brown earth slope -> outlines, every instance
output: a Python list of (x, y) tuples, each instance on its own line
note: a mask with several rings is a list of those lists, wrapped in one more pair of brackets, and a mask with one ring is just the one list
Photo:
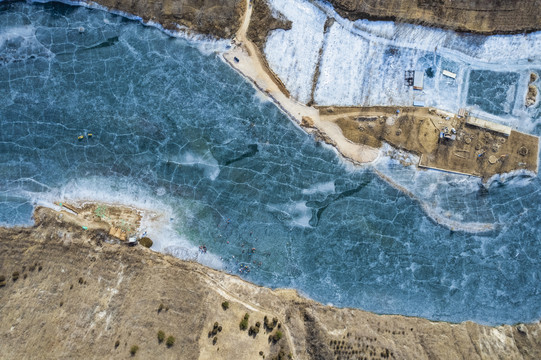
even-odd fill
[(244, 12), (245, 0), (146, 0), (142, 1), (136, 0), (98, 0), (94, 2), (111, 9), (119, 10), (131, 14), (142, 17), (144, 21), (153, 21), (159, 23), (167, 29), (172, 30), (178, 30), (177, 25), (186, 27), (190, 30), (202, 34), (209, 35), (221, 38), (232, 38), (240, 26), (241, 18)]
[(253, 8), (249, 26), (246, 34), (247, 38), (255, 44), (263, 54), (263, 49), (269, 32), (278, 29), (282, 29), (287, 30), (291, 29), (291, 22), (282, 18), (276, 18), (277, 14), (273, 14), (266, 1), (259, 0), (252, 4)]
[(354, 20), (361, 19), (388, 20), (426, 25), (451, 29), (461, 31), (489, 34), (515, 33), (536, 31), (541, 29), (541, 0), (391, 0), (330, 0), (337, 11), (344, 17)]
[[(135, 345), (139, 346), (134, 358), (225, 359), (264, 359), (278, 358), (282, 351), (282, 358), (313, 359), (541, 359), (541, 324), (489, 327), (472, 323), (452, 324), (398, 316), (381, 316), (353, 309), (339, 309), (302, 298), (290, 290), (272, 290), (245, 282), (237, 277), (154, 252), (141, 246), (129, 247), (110, 240), (97, 219), (95, 225), (65, 211), (61, 214), (49, 209), (38, 208), (35, 214), (36, 225), (31, 228), (0, 229), (0, 358), (10, 359), (21, 358), (131, 358), (130, 349)], [(244, 314), (249, 314), (248, 328), (260, 321), (260, 333), (250, 336), (238, 327)], [(160, 330), (176, 339), (172, 347), (167, 347), (165, 341), (160, 343), (157, 335)], [(265, 315), (271, 324), (276, 317), (276, 326), (271, 330), (264, 326)], [(271, 338), (279, 331), (283, 337), (275, 341)], [(230, 303), (226, 311), (221, 307), (224, 301)], [(82, 220), (88, 225), (88, 231), (81, 228)]]

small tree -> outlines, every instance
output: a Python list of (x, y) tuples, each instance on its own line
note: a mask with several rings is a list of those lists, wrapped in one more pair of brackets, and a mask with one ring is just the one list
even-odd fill
[(241, 330), (246, 330), (248, 327), (248, 323), (249, 315), (250, 314), (246, 313), (243, 319), (240, 323), (239, 326)]
[(164, 341), (165, 337), (165, 333), (161, 330), (159, 330), (157, 334), (158, 339), (159, 343), (162, 343)]
[(259, 327), (255, 326), (250, 326), (249, 331), (249, 335), (252, 336), (253, 334), (254, 338), (259, 332)]
[(148, 237), (144, 237), (140, 239), (139, 242), (142, 246), (149, 248), (153, 245), (153, 241), (149, 238)]
[(222, 306), (223, 310), (227, 310), (228, 309), (230, 304), (229, 303), (228, 301), (224, 301), (222, 304)]
[(173, 336), (169, 336), (166, 341), (167, 348), (168, 347), (172, 347), (174, 345), (175, 339)]
[(264, 325), (267, 330), (267, 331), (271, 332), (276, 326), (278, 322), (278, 319), (274, 317), (272, 320), (272, 322), (266, 315), (264, 318)]
[(133, 357), (136, 354), (139, 349), (140, 348), (136, 345), (133, 345), (130, 349), (130, 353)]
[(215, 336), (217, 333), (222, 331), (222, 326), (220, 326), (218, 322), (215, 322), (213, 326), (212, 332), (211, 330), (209, 333), (209, 337)]

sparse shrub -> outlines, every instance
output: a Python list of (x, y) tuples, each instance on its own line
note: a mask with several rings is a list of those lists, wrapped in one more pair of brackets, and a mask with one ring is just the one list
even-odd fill
[(239, 326), (241, 330), (246, 330), (248, 327), (248, 323), (249, 315), (250, 314), (246, 313), (243, 319), (240, 323)]
[(275, 335), (274, 333), (273, 339), (272, 337), (273, 342), (277, 342), (283, 337), (283, 333), (280, 331), (276, 331)]
[(222, 326), (220, 326), (218, 322), (215, 322), (213, 326), (212, 332), (211, 330), (209, 333), (209, 338), (213, 336), (217, 335), (217, 333), (222, 331)]
[(41, 265), (38, 266), (38, 271), (41, 271), (43, 269)]
[(139, 243), (143, 246), (147, 248), (149, 248), (153, 245), (153, 241), (149, 238), (148, 237), (144, 237), (140, 239), (139, 238)]
[(278, 320), (275, 316), (272, 320), (272, 323), (266, 315), (264, 318), (264, 325), (265, 327), (269, 332), (273, 330), (276, 326), (278, 322)]
[(259, 332), (259, 327), (253, 326), (252, 325), (249, 329), (249, 335), (252, 336), (253, 334), (254, 338)]
[(218, 340), (217, 336), (216, 335), (213, 339), (213, 345), (215, 345), (216, 344)]
[(73, 284), (70, 284), (70, 289), (69, 287), (70, 290), (73, 289)]
[(63, 302), (61, 301), (59, 305), (61, 308), (63, 306)]
[(133, 345), (130, 349), (130, 353), (133, 357), (136, 354), (139, 349), (140, 348), (136, 345)]
[(165, 304), (161, 303), (160, 304), (157, 311), (158, 311), (159, 314), (164, 308), (164, 305)]
[(2, 287), (6, 285), (6, 280), (4, 275), (0, 275), (0, 287)]
[(17, 272), (13, 272), (12, 274), (12, 277), (13, 281), (17, 281), (20, 275), (19, 272), (15, 271)]
[(159, 330), (157, 334), (158, 339), (159, 343), (162, 343), (164, 341), (165, 337), (165, 333), (161, 330)]
[(114, 347), (115, 345), (115, 349), (116, 347), (117, 349), (120, 344), (119, 340), (116, 341)]
[(173, 336), (169, 336), (166, 341), (167, 348), (168, 347), (172, 347), (174, 345), (175, 339)]
[(27, 278), (27, 274), (25, 274), (27, 273), (23, 274), (23, 279), (26, 279)]
[(33, 272), (36, 268), (37, 264), (37, 263), (34, 264), (29, 266), (29, 271)]
[(260, 322), (256, 322), (255, 326), (258, 328), (260, 328), (261, 324)]
[(283, 349), (280, 349), (279, 353), (278, 353), (277, 357), (273, 358), (275, 359), (280, 360), (285, 360), (286, 358), (286, 357), (285, 353)]
[(79, 284), (83, 284), (84, 283), (84, 279), (81, 277), (79, 277), (78, 282)]
[(229, 303), (228, 301), (223, 301), (225, 302), (221, 302), (223, 303), (221, 304), (224, 311), (228, 309), (230, 304)]

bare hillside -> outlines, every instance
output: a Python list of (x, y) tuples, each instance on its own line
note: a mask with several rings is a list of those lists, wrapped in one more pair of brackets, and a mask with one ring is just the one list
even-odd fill
[[(537, 359), (541, 357), (541, 327), (539, 323), (525, 325), (489, 327), (472, 323), (452, 324), (398, 316), (381, 316), (353, 309), (336, 309), (301, 297), (291, 290), (271, 290), (248, 283), (234, 276), (154, 252), (141, 246), (128, 247), (109, 237), (104, 221), (40, 208), (35, 213), (36, 226), (29, 228), (0, 229), (0, 276), (4, 277), (0, 291), (0, 357), (5, 359), (24, 358), (131, 358), (130, 350), (137, 345), (134, 358), (227, 359), (267, 359), (275, 358), (316, 359)], [(239, 328), (244, 315), (248, 314), (246, 331)], [(166, 344), (169, 335), (176, 339), (170, 348)], [(164, 332), (164, 342), (158, 340), (158, 331)], [(81, 229), (82, 222), (88, 225), (88, 230)]]
[(488, 34), (499, 34), (529, 32), (541, 30), (541, 1), (537, 0), (396, 0), (392, 1), (384, 0), (329, 0), (341, 15), (352, 20), (362, 19), (383, 20), (388, 20), (426, 25), (451, 29), (461, 31)]

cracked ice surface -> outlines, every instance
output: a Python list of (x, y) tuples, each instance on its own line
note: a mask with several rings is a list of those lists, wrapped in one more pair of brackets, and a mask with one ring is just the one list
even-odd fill
[[(0, 3), (0, 33), (4, 42), (0, 46), (0, 209), (0, 223), (11, 225), (31, 222), (32, 206), (59, 200), (93, 199), (102, 202), (116, 202), (148, 209), (158, 215), (144, 224), (157, 249), (237, 273), (242, 265), (252, 269), (239, 275), (264, 286), (292, 287), (321, 302), (362, 308), (380, 313), (394, 313), (454, 321), (473, 320), (494, 324), (537, 320), (541, 315), (540, 211), (541, 187), (539, 176), (530, 181), (521, 176), (483, 188), (474, 179), (417, 171), (386, 156), (372, 167), (357, 168), (341, 161), (334, 151), (315, 142), (210, 51), (201, 52), (199, 43), (169, 37), (156, 29), (100, 11), (57, 4), (33, 5), (22, 2)], [(451, 221), (488, 222), (496, 229), (481, 233), (454, 232), (433, 222), (423, 209), (420, 200)], [(413, 191), (413, 198), (394, 188), (374, 174), (373, 168)], [(490, 81), (490, 73), (479, 73), (480, 82)], [(209, 248), (207, 255), (197, 252), (199, 244)], [(78, 141), (77, 136), (91, 132), (95, 136)], [(501, 86), (523, 79), (504, 78)]]

